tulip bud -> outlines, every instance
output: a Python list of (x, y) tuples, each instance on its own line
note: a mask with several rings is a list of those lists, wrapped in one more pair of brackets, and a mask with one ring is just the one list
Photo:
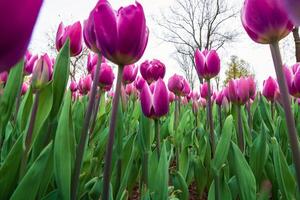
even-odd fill
[(176, 97), (174, 93), (173, 92), (169, 92), (169, 102), (172, 103), (175, 99)]
[(199, 100), (199, 103), (201, 107), (206, 108), (207, 103), (206, 99), (201, 97)]
[(39, 90), (45, 86), (50, 82), (52, 78), (53, 68), (53, 64), (51, 60), (47, 54), (45, 54), (41, 56), (37, 61), (32, 74), (32, 80), (31, 85), (34, 90)]
[[(115, 78), (113, 71), (113, 69), (106, 63), (102, 63), (101, 66), (99, 74), (99, 80), (98, 84), (101, 89), (105, 91), (109, 91), (112, 88), (113, 82)], [(92, 77), (94, 77), (94, 70), (92, 73)]]
[(222, 89), (221, 91), (217, 93), (216, 98), (216, 104), (219, 106), (221, 106), (223, 102), (224, 97), (224, 93)]
[(125, 7), (121, 7), (118, 11), (114, 11), (108, 1), (100, 0), (93, 11), (92, 10), (91, 15), (93, 15), (94, 23), (95, 35), (97, 46), (105, 57), (114, 63), (120, 66), (130, 65), (138, 61), (142, 56), (144, 52), (147, 45), (149, 32), (146, 25), (146, 21), (143, 9), (141, 5), (136, 1), (136, 5), (132, 5)]
[(280, 4), (278, 0), (245, 0), (243, 10), (242, 8), (241, 18), (244, 28), (251, 39), (258, 43), (266, 44), (270, 44), (278, 41), (282, 39), (288, 35), (292, 30), (294, 26), (290, 20), (287, 13), (284, 9)]
[(226, 93), (228, 99), (233, 103), (235, 103), (241, 105), (245, 104), (250, 98), (251, 97), (250, 94), (251, 93), (250, 89), (250, 85), (247, 79), (242, 77), (241, 78), (233, 80), (230, 80), (229, 82), (225, 93)]
[(31, 75), (33, 70), (33, 68), (38, 58), (38, 56), (37, 55), (33, 56), (30, 54), (31, 53), (27, 51), (25, 55), (24, 68), (24, 74), (27, 75)]
[(0, 73), (0, 85), (5, 85), (7, 81), (8, 77), (8, 72), (6, 71), (4, 71)]
[(196, 100), (194, 100), (192, 105), (192, 109), (194, 114), (197, 114), (199, 109), (199, 102)]
[(198, 48), (195, 53), (195, 60), (196, 70), (198, 74), (199, 77), (202, 77), (207, 80), (212, 78), (218, 75), (220, 71), (220, 59), (216, 51), (214, 50), (209, 50), (211, 51), (205, 50), (202, 53)]
[(143, 86), (146, 82), (142, 77), (138, 76), (135, 81), (134, 83), (136, 88), (137, 88), (137, 90), (141, 91), (143, 87)]
[(22, 85), (21, 92), (22, 97), (24, 94), (26, 94), (27, 91), (29, 87), (27, 83), (25, 81)]
[(0, 45), (1, 49), (0, 56), (0, 72), (7, 71), (19, 61), (24, 55), (28, 47), (33, 30), (35, 24), (41, 7), (44, 0), (21, 0), (23, 1), (15, 0), (2, 0), (0, 3), (0, 24), (1, 28), (0, 35)]
[(88, 75), (88, 76), (81, 78), (80, 78), (79, 82), (78, 87), (80, 94), (85, 95), (90, 91), (92, 84), (92, 79), (91, 75)]
[(78, 87), (77, 83), (74, 81), (72, 81), (69, 87), (72, 93), (73, 93), (77, 91)]
[(78, 21), (72, 25), (65, 27), (64, 26), (62, 22), (60, 23), (56, 36), (56, 47), (59, 52), (61, 48), (62, 48), (68, 38), (70, 39), (70, 50), (71, 56), (76, 56), (80, 54), (82, 50), (82, 28), (80, 22)]
[(141, 74), (144, 79), (150, 84), (154, 81), (156, 81), (160, 78), (163, 79), (165, 75), (165, 65), (160, 61), (156, 59), (151, 60), (153, 61), (149, 61), (147, 60), (141, 64), (140, 69)]
[[(203, 98), (207, 99), (208, 97), (208, 86), (207, 82), (205, 82), (201, 85), (200, 86), (200, 96)], [(212, 89), (211, 90), (212, 92)]]
[(293, 68), (287, 68), (287, 66), (283, 66), (285, 67), (283, 68), (287, 83), (289, 91), (290, 94), (295, 97), (300, 97), (300, 63), (296, 63), (296, 64), (291, 67)]
[(140, 94), (140, 98), (142, 110), (145, 116), (151, 118), (158, 118), (163, 116), (167, 114), (169, 110), (169, 98), (167, 89), (165, 84), (163, 80), (161, 79), (157, 79), (159, 80), (155, 83), (155, 87), (153, 92), (151, 92), (149, 87), (148, 84), (144, 84), (143, 88)]
[(256, 84), (253, 77), (251, 76), (249, 76), (249, 77), (245, 79), (248, 81), (249, 87), (249, 95), (252, 100), (254, 100), (256, 96)]
[(189, 84), (185, 78), (179, 75), (175, 74), (173, 76), (169, 78), (168, 85), (168, 89), (172, 92), (176, 94), (178, 96), (186, 96), (190, 93), (190, 89)]
[(87, 69), (88, 73), (91, 73), (94, 69), (97, 64), (98, 60), (98, 56), (97, 54), (93, 54), (89, 53), (88, 56), (87, 65)]
[(138, 67), (135, 67), (135, 65), (128, 65), (124, 67), (123, 72), (122, 80), (125, 85), (133, 82), (136, 78), (138, 71)]
[(271, 77), (268, 78), (268, 79), (263, 82), (263, 89), (262, 93), (269, 101), (274, 102), (277, 97), (277, 96), (279, 93), (279, 89), (277, 81), (275, 80)]

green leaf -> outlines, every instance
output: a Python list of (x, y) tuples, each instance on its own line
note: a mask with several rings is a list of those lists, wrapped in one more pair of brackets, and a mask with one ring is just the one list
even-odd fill
[(20, 90), (23, 79), (23, 71), (24, 61), (22, 60), (11, 69), (5, 87), (3, 95), (1, 96), (0, 107), (0, 114), (1, 112), (0, 119), (0, 142), (3, 133), (11, 115), (13, 110), (18, 93)]
[[(224, 176), (222, 177), (224, 178), (220, 178), (220, 193), (221, 199), (227, 199), (225, 200), (233, 199), (231, 195), (231, 192), (228, 184)], [(213, 200), (217, 199), (215, 197), (215, 182), (213, 181), (210, 187), (208, 196), (208, 200)]]
[(176, 171), (176, 172), (172, 174), (173, 182), (173, 186), (174, 184), (175, 189), (180, 191), (179, 196), (180, 199), (183, 200), (188, 200), (189, 196), (189, 192), (187, 184), (184, 178), (179, 171)]
[(67, 85), (69, 77), (70, 65), (70, 40), (68, 39), (60, 51), (56, 59), (55, 65), (54, 66), (53, 79), (52, 83), (53, 91), (53, 106), (51, 112), (51, 118), (53, 119), (57, 114), (61, 106), (64, 95)]
[(237, 180), (239, 186), (240, 196), (241, 199), (244, 200), (256, 199), (256, 181), (252, 171), (245, 158), (240, 150), (237, 146), (237, 145), (232, 142), (231, 145), (231, 158), (233, 162), (233, 166), (234, 170)]
[(23, 200), (21, 199), (28, 200), (35, 200), (37, 195), (40, 184), (43, 178), (44, 171), (46, 168), (49, 161), (49, 160), (53, 159), (53, 152), (52, 154), (53, 146), (51, 142), (41, 153), (40, 155), (31, 166), (28, 171), (23, 178), (14, 192), (11, 198), (9, 199), (14, 200)]
[(0, 197), (3, 199), (9, 199), (10, 194), (11, 195), (15, 188), (17, 184), (19, 171), (19, 167), (23, 153), (23, 148), (22, 143), (23, 139), (23, 135), (21, 134), (9, 153), (0, 169)]
[(296, 183), (294, 177), (290, 171), (284, 155), (276, 139), (272, 137), (272, 139), (273, 159), (275, 172), (279, 187), (281, 192), (284, 197), (284, 199), (297, 199), (295, 198), (296, 188)]
[(233, 118), (230, 114), (226, 119), (224, 123), (224, 127), (223, 127), (221, 136), (216, 148), (216, 151), (215, 156), (212, 162), (213, 169), (216, 171), (214, 172), (216, 172), (221, 169), (223, 164), (226, 162), (228, 153), (229, 151), (231, 139), (232, 134), (234, 125), (233, 124)]
[(75, 154), (75, 137), (72, 131), (72, 122), (70, 117), (71, 99), (71, 93), (70, 90), (67, 94), (63, 104), (62, 111), (59, 120), (58, 124), (55, 138), (54, 143), (54, 169), (55, 179), (58, 186), (59, 191), (63, 199), (70, 199), (70, 192), (72, 169), (72, 164), (74, 160)]
[(19, 128), (20, 131), (24, 131), (26, 127), (28, 120), (29, 120), (28, 113), (30, 113), (33, 101), (33, 96), (31, 87), (28, 92), (25, 95), (20, 105), (20, 106), (17, 118), (17, 124)]
[(267, 126), (269, 130), (273, 135), (274, 131), (274, 125), (273, 125), (271, 116), (270, 109), (266, 107), (269, 105), (266, 101), (265, 97), (261, 96), (259, 104), (260, 113), (262, 117), (263, 120)]

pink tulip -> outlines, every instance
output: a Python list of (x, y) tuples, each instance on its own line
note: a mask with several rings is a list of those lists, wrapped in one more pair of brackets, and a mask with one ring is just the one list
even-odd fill
[(163, 79), (165, 75), (165, 70), (166, 72), (165, 66), (162, 62), (156, 59), (151, 60), (153, 61), (149, 61), (147, 60), (141, 64), (140, 69), (141, 74), (144, 79), (150, 84), (154, 81), (156, 81), (160, 78)]
[(293, 68), (287, 68), (287, 66), (284, 66), (284, 72), (286, 79), (289, 91), (292, 96), (296, 97), (300, 97), (300, 63), (296, 63), (296, 64), (291, 67)]
[(207, 104), (207, 102), (205, 98), (200, 97), (199, 102), (199, 103), (201, 107), (206, 108)]
[[(207, 99), (208, 97), (208, 86), (207, 82), (205, 82), (201, 85), (200, 86), (200, 96), (203, 98)], [(211, 87), (211, 91), (212, 93), (212, 89)]]
[(87, 65), (87, 69), (88, 73), (91, 73), (93, 71), (97, 64), (98, 60), (98, 55), (96, 54), (89, 53), (88, 56)]
[(22, 85), (21, 92), (22, 97), (25, 93), (26, 95), (26, 91), (27, 92), (29, 87), (27, 83), (25, 81)]
[(63, 23), (61, 22), (58, 28), (58, 30), (56, 36), (56, 47), (59, 52), (61, 48), (62, 48), (68, 38), (70, 39), (70, 50), (71, 56), (76, 56), (80, 54), (82, 50), (82, 28), (80, 22), (78, 22), (80, 21), (76, 22), (72, 25), (64, 27)]
[[(99, 86), (102, 90), (107, 91), (108, 91), (112, 88), (113, 82), (115, 78), (112, 67), (106, 63), (102, 63), (101, 66), (99, 74)], [(94, 70), (92, 73), (92, 77), (94, 77)]]
[(27, 75), (31, 75), (33, 70), (33, 68), (38, 58), (38, 56), (37, 55), (33, 56), (28, 50), (25, 55), (24, 66), (24, 74)]
[(243, 26), (247, 33), (251, 39), (258, 43), (266, 44), (270, 44), (279, 41), (290, 33), (294, 27), (292, 23), (289, 19), (287, 12), (284, 9), (279, 2), (282, 0), (245, 0), (244, 5), (241, 16)]
[(298, 0), (280, 0), (278, 1), (284, 5), (282, 5), (285, 9), (287, 14), (288, 12), (289, 16), (295, 25), (296, 26), (300, 26), (300, 11), (299, 13), (300, 7), (300, 1)]
[(42, 88), (48, 84), (51, 81), (52, 77), (53, 69), (53, 65), (52, 61), (48, 55), (46, 54), (44, 54), (38, 59), (33, 70), (32, 75), (31, 85), (34, 90), (38, 90)]
[(228, 100), (229, 100), (233, 103), (235, 103), (241, 105), (245, 104), (250, 98), (251, 96), (250, 97), (251, 90), (249, 82), (246, 78), (241, 77), (241, 78), (233, 80), (230, 80), (226, 89), (226, 93)]
[(169, 102), (172, 103), (175, 99), (176, 97), (174, 93), (169, 91)]
[(190, 92), (190, 88), (189, 84), (186, 79), (182, 76), (175, 74), (173, 76), (169, 78), (168, 85), (168, 89), (172, 92), (176, 94), (178, 96), (187, 96)]
[(138, 71), (138, 67), (137, 67), (134, 65), (126, 65), (123, 70), (123, 75), (122, 80), (125, 85), (133, 82), (136, 78)]
[(199, 77), (202, 77), (207, 80), (212, 78), (218, 75), (220, 71), (220, 59), (216, 51), (214, 50), (209, 50), (211, 51), (205, 50), (202, 53), (198, 48), (195, 53), (195, 58), (196, 70), (198, 74)]
[(72, 81), (69, 87), (72, 93), (73, 93), (77, 91), (78, 87), (77, 83), (74, 81)]
[(219, 106), (221, 106), (223, 102), (224, 97), (224, 93), (222, 89), (221, 91), (217, 93), (216, 98), (216, 104)]
[(5, 85), (7, 81), (8, 77), (8, 72), (6, 71), (4, 71), (0, 73), (0, 85)]
[(0, 0), (0, 25), (1, 29), (0, 34), (0, 49), (1, 47), (0, 56), (0, 73), (4, 71), (8, 71), (12, 67), (23, 57), (28, 47), (33, 30), (35, 24), (41, 7), (44, 0), (21, 0), (23, 1), (15, 0)]
[(136, 5), (132, 5), (125, 7), (121, 7), (118, 11), (114, 11), (108, 1), (104, 0), (100, 0), (93, 11), (91, 13), (93, 16), (94, 21), (95, 37), (96, 44), (102, 54), (108, 59), (114, 63), (123, 66), (132, 64), (136, 62), (141, 58), (144, 53), (145, 49), (147, 45), (149, 32), (146, 25), (146, 21), (144, 13), (143, 8), (140, 4), (136, 2)]
[(163, 80), (161, 79), (157, 79), (159, 80), (155, 83), (155, 87), (153, 92), (151, 92), (149, 87), (148, 84), (144, 84), (143, 88), (140, 94), (140, 98), (142, 110), (145, 116), (151, 118), (158, 118), (163, 116), (167, 114), (169, 110), (169, 98), (167, 89), (165, 84)]
[(91, 75), (88, 75), (88, 76), (81, 78), (80, 78), (79, 82), (78, 87), (80, 94), (85, 95), (91, 90), (92, 83), (92, 79)]
[(277, 81), (275, 80), (271, 77), (268, 78), (268, 79), (263, 82), (263, 89), (262, 93), (269, 101), (274, 102), (276, 100), (279, 93), (279, 89)]

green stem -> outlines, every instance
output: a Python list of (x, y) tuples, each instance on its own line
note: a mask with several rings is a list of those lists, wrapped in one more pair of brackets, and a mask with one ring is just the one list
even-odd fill
[(160, 130), (159, 119), (156, 119), (154, 120), (155, 124), (155, 134), (156, 140), (157, 152), (158, 160), (160, 157)]
[(237, 105), (238, 119), (238, 144), (241, 151), (242, 152), (244, 152), (244, 141), (243, 130), (242, 123), (241, 110), (241, 106), (239, 105)]
[(104, 170), (103, 181), (103, 185), (102, 200), (109, 200), (109, 196), (110, 176), (111, 171), (112, 157), (113, 147), (115, 136), (115, 130), (117, 113), (119, 102), (121, 90), (121, 85), (123, 70), (123, 66), (119, 66), (118, 68), (118, 72), (116, 89), (113, 101), (111, 119), (110, 121), (109, 134), (108, 142), (106, 150), (105, 161)]
[(298, 140), (294, 118), (292, 112), (290, 103), (288, 90), (287, 85), (283, 71), (283, 66), (278, 42), (274, 42), (276, 43), (270, 44), (270, 49), (271, 51), (274, 64), (278, 82), (280, 90), (281, 97), (286, 117), (286, 121), (288, 132), (291, 148), (294, 162), (298, 185), (298, 189), (299, 189), (300, 183), (300, 154)]
[(215, 144), (214, 127), (213, 121), (212, 110), (211, 93), (211, 87), (210, 80), (207, 80), (208, 87), (207, 106), (208, 112), (208, 116), (210, 132), (210, 138), (212, 154), (213, 156), (211, 157), (214, 157), (216, 145)]
[(94, 110), (92, 119), (91, 123), (92, 121), (91, 125), (92, 123), (90, 130), (90, 138), (94, 137), (93, 136), (93, 133), (95, 128), (97, 116), (99, 108), (99, 106), (101, 101), (102, 95), (100, 87), (98, 90), (98, 98), (95, 100), (97, 100), (94, 106), (95, 107)]
[[(16, 123), (17, 119), (17, 117), (21, 101), (21, 99), (22, 85), (21, 83), (19, 90), (18, 91), (16, 102), (16, 108), (15, 113), (13, 119), (14, 123)], [(23, 84), (24, 78), (24, 74), (22, 78), (22, 82)]]
[(218, 112), (219, 122), (220, 130), (220, 134), (221, 136), (222, 128), (223, 128), (222, 121), (222, 110), (221, 106), (218, 106)]
[(100, 68), (102, 60), (102, 57), (99, 53), (98, 58), (99, 58), (97, 63), (96, 70), (93, 82), (93, 84), (89, 99), (87, 111), (86, 110), (85, 116), (84, 123), (82, 128), (80, 140), (76, 150), (75, 166), (74, 171), (72, 176), (71, 191), (71, 200), (75, 200), (77, 195), (77, 190), (79, 183), (79, 179), (81, 166), (85, 149), (86, 142), (88, 134), (88, 130), (90, 123), (90, 121), (95, 102), (95, 98), (97, 90), (97, 86), (99, 81), (99, 76)]
[[(176, 96), (175, 101), (174, 119), (174, 134), (176, 137), (178, 124), (179, 118), (179, 107), (180, 101), (179, 96)], [(175, 148), (176, 164), (176, 169), (179, 170), (179, 151), (180, 143), (179, 141), (175, 141)]]

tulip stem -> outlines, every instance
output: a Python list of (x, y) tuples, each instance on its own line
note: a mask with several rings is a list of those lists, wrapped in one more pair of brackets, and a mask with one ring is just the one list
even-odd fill
[(274, 102), (272, 100), (271, 105), (271, 117), (273, 121), (274, 119)]
[(218, 114), (219, 120), (220, 132), (220, 136), (222, 131), (222, 125), (223, 127), (222, 122), (222, 111), (221, 106), (218, 106)]
[(283, 71), (283, 66), (278, 42), (273, 42), (275, 43), (270, 44), (270, 48), (274, 64), (278, 82), (284, 110), (285, 111), (287, 128), (293, 157), (297, 178), (298, 185), (298, 189), (299, 189), (300, 183), (300, 154), (298, 140), (297, 133), (296, 131), (294, 118), (292, 112), (290, 103), (288, 90), (287, 85)]
[(103, 179), (103, 185), (102, 200), (109, 200), (109, 194), (110, 178), (112, 159), (113, 147), (115, 136), (115, 132), (116, 120), (119, 102), (122, 82), (123, 66), (119, 66), (118, 69), (117, 83), (115, 93), (113, 100), (112, 111), (110, 123), (109, 132), (108, 144), (106, 146), (106, 150), (105, 161)]
[(98, 56), (99, 58), (97, 63), (95, 75), (93, 79), (93, 83), (91, 92), (89, 98), (88, 107), (85, 116), (83, 127), (82, 127), (80, 140), (76, 150), (75, 166), (72, 177), (71, 190), (71, 200), (75, 200), (77, 195), (77, 190), (79, 182), (80, 171), (84, 152), (87, 138), (88, 134), (88, 130), (90, 123), (90, 121), (95, 102), (95, 98), (97, 91), (97, 87), (99, 80), (99, 76), (100, 68), (102, 60), (102, 56), (99, 54)]
[(155, 135), (156, 139), (157, 153), (158, 158), (159, 160), (160, 154), (160, 130), (159, 119), (156, 119), (154, 120), (155, 124)]
[(207, 100), (208, 104), (207, 108), (209, 124), (210, 134), (210, 138), (212, 154), (212, 157), (214, 157), (215, 151), (215, 146), (216, 148), (215, 144), (214, 129), (213, 118), (212, 114), (212, 110), (211, 93), (211, 87), (210, 80), (207, 80), (208, 87), (208, 91)]
[(100, 87), (98, 90), (98, 97), (95, 99), (97, 100), (95, 105), (94, 106), (95, 110), (94, 108), (93, 117), (91, 123), (90, 134), (90, 138), (94, 137), (93, 136), (94, 129), (96, 124), (97, 114), (98, 114), (99, 106), (101, 101), (102, 95)]
[(237, 126), (238, 130), (238, 144), (241, 151), (242, 152), (244, 152), (244, 143), (243, 128), (242, 120), (241, 111), (241, 105), (237, 105), (238, 122)]
[(251, 109), (250, 100), (249, 100), (246, 105), (246, 107), (248, 115), (248, 124), (250, 131), (251, 134), (252, 132), (252, 120)]
[[(177, 129), (179, 118), (179, 112), (180, 96), (176, 96), (175, 101), (174, 119), (174, 135), (176, 135)], [(176, 164), (176, 169), (179, 170), (179, 153), (180, 155), (179, 149), (180, 143), (179, 141), (175, 141), (175, 148)]]
[(29, 154), (30, 147), (32, 140), (33, 133), (35, 121), (36, 119), (36, 115), (38, 110), (39, 98), (39, 91), (37, 91), (35, 95), (35, 97), (33, 105), (30, 119), (29, 124), (29, 125), (26, 136), (25, 141), (25, 150), (24, 150), (22, 159), (21, 164), (20, 171), (20, 175), (19, 179), (21, 180), (21, 178), (25, 175), (27, 162), (28, 160), (28, 152)]
[[(15, 114), (13, 118), (13, 119), (16, 124), (17, 118), (17, 117), (21, 101), (21, 99), (22, 85), (21, 83), (17, 96), (16, 103), (16, 109)], [(24, 78), (24, 74), (22, 78), (22, 82), (23, 84)]]

